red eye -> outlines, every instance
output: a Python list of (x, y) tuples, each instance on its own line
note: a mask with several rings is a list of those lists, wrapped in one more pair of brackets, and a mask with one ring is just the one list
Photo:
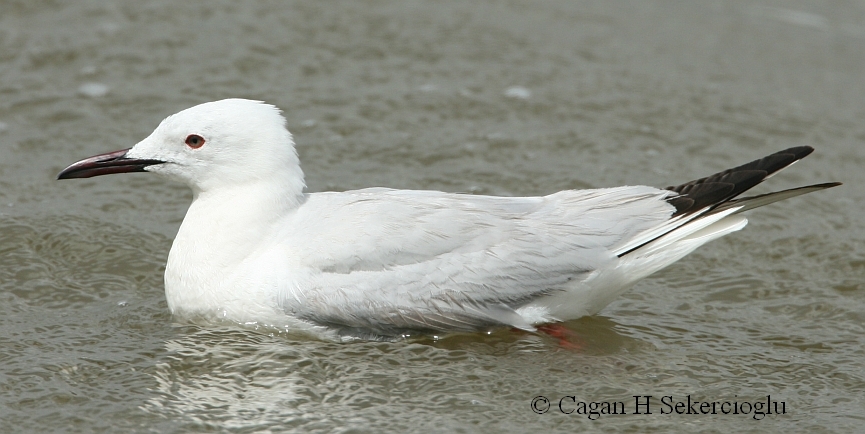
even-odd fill
[(191, 134), (185, 139), (185, 144), (191, 148), (196, 149), (202, 147), (205, 143), (205, 139), (200, 136), (195, 134)]

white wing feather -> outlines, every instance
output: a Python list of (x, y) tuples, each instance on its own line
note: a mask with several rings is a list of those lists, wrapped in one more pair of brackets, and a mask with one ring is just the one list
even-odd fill
[(515, 310), (549, 294), (578, 290), (598, 269), (611, 267), (618, 260), (612, 248), (667, 221), (675, 208), (663, 200), (671, 192), (645, 186), (560, 192), (546, 197), (511, 198), (381, 189), (369, 189), (352, 192), (311, 194), (290, 226), (294, 229), (285, 244), (315, 246), (314, 239), (342, 241), (320, 243), (334, 248), (302, 251), (299, 261), (309, 272), (301, 294), (286, 293), (281, 300), (284, 310), (298, 317), (323, 324), (396, 333), (402, 330), (474, 330), (485, 326), (506, 325), (532, 330), (531, 324)]

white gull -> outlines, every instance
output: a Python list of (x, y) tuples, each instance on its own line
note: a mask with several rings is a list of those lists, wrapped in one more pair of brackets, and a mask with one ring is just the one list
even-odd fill
[(499, 197), (376, 188), (342, 192), (304, 193), (304, 178), (291, 135), (278, 108), (258, 101), (229, 99), (198, 105), (166, 118), (149, 136), (131, 148), (83, 159), (63, 170), (57, 178), (82, 178), (114, 173), (142, 171), (153, 172), (187, 184), (193, 191), (193, 200), (170, 250), (165, 272), (165, 289), (169, 310), (178, 317), (215, 317), (329, 335), (387, 339), (420, 332), (477, 331), (505, 325), (532, 331), (536, 325), (562, 321), (596, 313), (639, 280), (675, 262), (704, 243), (743, 228), (747, 222), (740, 212), (790, 197), (839, 185), (826, 183), (745, 198), (737, 196), (814, 150), (806, 146), (791, 148), (715, 175), (664, 189), (642, 186), (563, 191), (542, 197)]

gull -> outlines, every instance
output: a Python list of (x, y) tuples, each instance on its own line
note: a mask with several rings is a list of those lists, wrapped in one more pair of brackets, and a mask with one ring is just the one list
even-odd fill
[(351, 191), (307, 193), (294, 142), (279, 108), (259, 101), (229, 99), (196, 105), (164, 119), (150, 135), (131, 148), (98, 155), (76, 162), (59, 173), (58, 180), (128, 172), (152, 172), (189, 185), (194, 196), (168, 255), (164, 278), (168, 308), (175, 317), (211, 319), (270, 326), (338, 338), (397, 339), (414, 334), (488, 331), (499, 326), (526, 330), (597, 313), (640, 280), (668, 266), (709, 241), (742, 229), (748, 223), (742, 212), (788, 198), (840, 185), (835, 181), (747, 197), (739, 195), (814, 151), (810, 146), (794, 147), (713, 175), (671, 187), (630, 186), (562, 191), (541, 197), (501, 197), (441, 192), (372, 188)]

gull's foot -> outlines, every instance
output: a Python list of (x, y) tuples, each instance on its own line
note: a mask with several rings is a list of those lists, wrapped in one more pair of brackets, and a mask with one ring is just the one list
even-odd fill
[(545, 324), (536, 327), (538, 331), (557, 339), (559, 346), (565, 349), (576, 351), (579, 351), (583, 349), (585, 345), (584, 341), (578, 334), (561, 323), (554, 323), (550, 324)]

